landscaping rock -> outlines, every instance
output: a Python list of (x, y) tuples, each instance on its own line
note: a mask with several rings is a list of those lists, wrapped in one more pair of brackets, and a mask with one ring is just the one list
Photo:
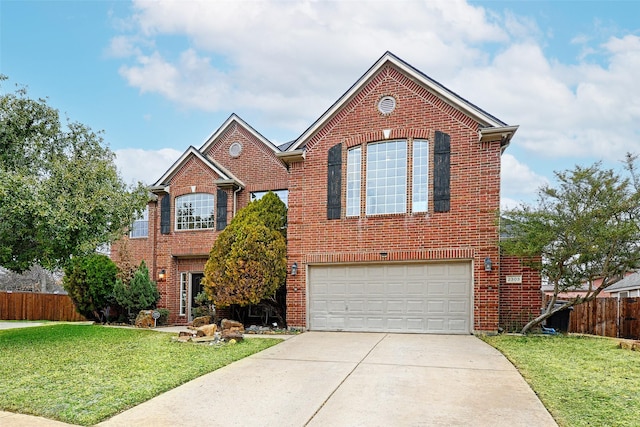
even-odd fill
[(202, 317), (197, 317), (193, 319), (192, 326), (193, 328), (197, 328), (202, 326), (212, 324), (213, 320), (212, 316), (200, 316)]
[(222, 331), (221, 338), (226, 341), (234, 340), (237, 342), (241, 341), (244, 339), (242, 333), (229, 331)]
[(227, 319), (223, 319), (221, 323), (221, 338), (226, 341), (234, 339), (237, 341), (241, 341), (243, 339), (244, 325), (240, 322), (232, 320)]
[(196, 334), (197, 337), (201, 337), (203, 336), (210, 337), (214, 336), (217, 329), (217, 325), (213, 324), (209, 324), (202, 326), (197, 329)]
[(155, 322), (152, 316), (153, 310), (141, 310), (137, 316), (135, 322), (135, 326), (139, 328), (151, 328), (155, 326)]
[(235, 328), (239, 329), (244, 330), (244, 325), (240, 322), (228, 319), (223, 319), (221, 323), (221, 328), (223, 331), (228, 329)]

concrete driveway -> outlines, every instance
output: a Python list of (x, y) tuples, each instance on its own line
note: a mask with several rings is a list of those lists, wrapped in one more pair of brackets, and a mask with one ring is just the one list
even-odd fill
[(555, 422), (516, 370), (500, 353), (473, 336), (416, 335), (408, 334), (306, 332), (260, 353), (203, 376), (103, 422), (100, 426), (383, 426), (556, 426)]

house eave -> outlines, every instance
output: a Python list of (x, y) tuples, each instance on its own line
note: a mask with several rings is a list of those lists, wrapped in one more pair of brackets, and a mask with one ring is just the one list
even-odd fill
[(507, 148), (510, 143), (512, 138), (520, 126), (516, 125), (514, 126), (491, 127), (481, 128), (479, 131), (479, 142), (491, 142), (500, 141), (501, 147), (501, 153)]
[(304, 161), (306, 155), (304, 149), (297, 149), (299, 150), (288, 151), (277, 153), (276, 156), (286, 164), (290, 165), (293, 163), (300, 162)]
[(233, 179), (218, 179), (220, 180), (215, 180), (214, 183), (218, 188), (223, 189), (229, 189), (234, 190), (246, 188), (245, 187), (241, 182)]

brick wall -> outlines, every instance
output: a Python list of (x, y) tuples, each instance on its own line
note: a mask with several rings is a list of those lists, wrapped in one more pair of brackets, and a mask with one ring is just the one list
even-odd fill
[[(539, 315), (543, 304), (543, 294), (541, 290), (541, 279), (538, 271), (529, 267), (519, 258), (512, 256), (506, 256), (501, 256), (500, 281), (500, 327), (507, 331), (520, 331), (523, 326), (530, 320)], [(522, 276), (521, 283), (507, 283), (507, 276)]]
[[(474, 260), (474, 330), (498, 330), (499, 314), (499, 264), (497, 216), (500, 193), (500, 143), (478, 143), (478, 123), (444, 102), (390, 66), (383, 69), (349, 102), (306, 143), (306, 160), (290, 166), (288, 237), (288, 263), (298, 262), (300, 274), (287, 278), (287, 319), (290, 326), (306, 327), (306, 265), (317, 262), (368, 262), (428, 260)], [(391, 129), (390, 138), (428, 138), (430, 142), (429, 213), (345, 217), (346, 167), (343, 167), (342, 218), (327, 221), (327, 151), (336, 144), (343, 143), (343, 165), (346, 165), (346, 148), (365, 143), (384, 140), (383, 129)], [(433, 186), (433, 143), (435, 130), (445, 132), (451, 136), (451, 208), (449, 212), (433, 212), (432, 196)], [(388, 94), (397, 99), (397, 109), (386, 117), (377, 111), (377, 101)], [(494, 272), (484, 272), (483, 261), (488, 256), (494, 261)], [(380, 257), (380, 252), (387, 252), (387, 258)]]

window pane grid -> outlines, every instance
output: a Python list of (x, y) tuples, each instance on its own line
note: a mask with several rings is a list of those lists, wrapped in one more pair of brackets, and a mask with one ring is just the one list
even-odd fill
[(424, 140), (414, 140), (413, 145), (413, 189), (412, 200), (413, 212), (426, 212), (428, 208), (427, 202), (428, 196), (428, 141)]
[(176, 230), (210, 229), (215, 227), (215, 220), (214, 216), (215, 208), (213, 195), (204, 193), (198, 193), (181, 196), (176, 199)]
[(361, 160), (362, 152), (361, 148), (355, 148), (348, 151), (347, 156), (347, 186), (346, 215), (349, 216), (360, 216), (361, 190)]
[(401, 213), (406, 212), (407, 168), (407, 145), (406, 140), (399, 140), (372, 144), (367, 145), (366, 186), (367, 191), (366, 210), (367, 215)]

